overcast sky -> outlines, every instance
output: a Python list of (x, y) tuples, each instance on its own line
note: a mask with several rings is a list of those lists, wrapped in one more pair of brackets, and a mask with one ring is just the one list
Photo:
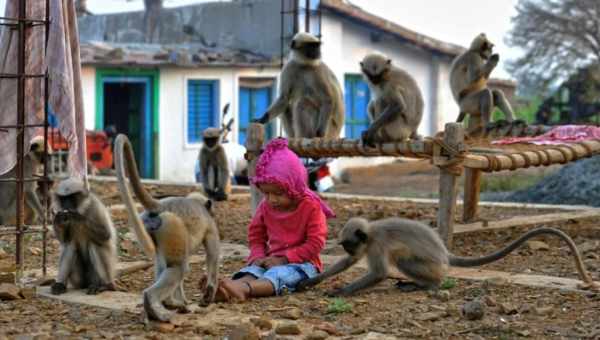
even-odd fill
[[(435, 38), (464, 46), (468, 46), (473, 37), (484, 31), (496, 45), (495, 50), (501, 57), (500, 66), (494, 71), (493, 76), (504, 78), (510, 77), (504, 69), (503, 61), (518, 56), (520, 52), (515, 49), (510, 49), (505, 45), (503, 40), (511, 26), (510, 18), (515, 14), (514, 7), (519, 0), (496, 0), (490, 1), (470, 0), (351, 0), (351, 2), (371, 12), (408, 28)], [(143, 9), (143, 0), (88, 0), (89, 10), (94, 13), (104, 13), (139, 10)], [(215, 0), (165, 0), (165, 7), (170, 7)], [(0, 11), (3, 11), (6, 0), (0, 0)]]

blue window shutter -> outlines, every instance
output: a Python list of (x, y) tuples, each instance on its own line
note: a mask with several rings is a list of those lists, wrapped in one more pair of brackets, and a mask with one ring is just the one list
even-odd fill
[(200, 143), (202, 140), (202, 131), (209, 127), (217, 127), (218, 117), (218, 81), (210, 80), (188, 80), (188, 109), (187, 139), (188, 143)]
[(369, 124), (367, 111), (370, 98), (370, 92), (367, 83), (358, 75), (346, 75), (345, 78), (345, 134), (345, 138), (357, 139), (361, 137), (362, 131), (366, 130)]

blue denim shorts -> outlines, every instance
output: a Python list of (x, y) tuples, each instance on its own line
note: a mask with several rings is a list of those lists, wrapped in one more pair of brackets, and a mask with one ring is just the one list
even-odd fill
[(250, 274), (259, 279), (265, 279), (270, 281), (274, 287), (277, 295), (287, 291), (292, 292), (300, 281), (316, 276), (318, 272), (315, 266), (309, 262), (298, 264), (295, 263), (278, 266), (267, 269), (254, 265), (246, 266), (233, 275), (233, 279), (237, 279), (240, 278), (246, 274)]

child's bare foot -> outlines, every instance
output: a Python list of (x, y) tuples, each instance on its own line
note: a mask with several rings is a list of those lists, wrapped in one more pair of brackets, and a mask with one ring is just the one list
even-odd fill
[[(215, 296), (215, 302), (230, 302), (233, 300), (243, 301), (247, 300), (246, 292), (244, 289), (246, 288), (246, 284), (236, 280), (226, 279), (219, 279), (217, 290)], [(202, 276), (199, 282), (200, 287), (203, 291), (206, 288), (207, 278), (206, 276)]]

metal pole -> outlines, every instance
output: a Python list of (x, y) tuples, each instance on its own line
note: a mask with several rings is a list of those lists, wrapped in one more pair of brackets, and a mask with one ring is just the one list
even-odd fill
[(311, 14), (310, 7), (310, 0), (305, 0), (305, 32), (310, 33), (310, 12)]
[[(48, 213), (50, 205), (49, 198), (49, 194), (48, 165), (48, 140), (49, 142), (48, 133), (48, 97), (49, 91), (48, 87), (49, 83), (49, 74), (46, 66), (44, 84), (44, 142), (43, 165), (43, 181), (45, 198), (44, 200), (45, 206), (44, 215), (42, 219), (43, 226), (42, 233), (42, 240), (43, 244), (42, 247), (42, 270), (43, 276), (47, 276), (47, 221)], [(50, 1), (46, 0), (45, 6), (46, 10), (45, 17), (45, 52), (48, 48), (48, 44), (50, 24)]]
[(18, 42), (17, 71), (18, 75), (17, 92), (17, 151), (16, 196), (16, 272), (17, 279), (22, 278), (24, 261), (23, 240), (24, 208), (24, 183), (23, 179), (24, 175), (24, 162), (25, 126), (25, 57), (25, 45), (26, 41), (25, 30), (25, 20), (27, 15), (26, 8), (26, 0), (19, 0), (18, 19), (17, 28), (18, 26)]

